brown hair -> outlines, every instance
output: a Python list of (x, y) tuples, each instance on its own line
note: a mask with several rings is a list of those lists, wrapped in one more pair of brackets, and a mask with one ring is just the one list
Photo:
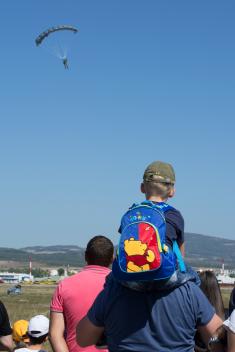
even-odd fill
[[(213, 271), (205, 270), (207, 271), (200, 272), (199, 275), (201, 282), (200, 288), (208, 299), (211, 304), (215, 309), (216, 314), (223, 320), (225, 319), (225, 315), (224, 306), (220, 289), (217, 279)], [(225, 328), (221, 327), (215, 332), (220, 342), (221, 352), (226, 344), (226, 333)], [(195, 340), (195, 352), (204, 351), (208, 351), (207, 347), (203, 343), (199, 333), (196, 333)]]
[(112, 242), (111, 241), (111, 240), (104, 236), (99, 235), (94, 237), (88, 242), (87, 247), (85, 253), (85, 258), (87, 262), (88, 265), (98, 265), (102, 266), (107, 267), (112, 263), (114, 251), (114, 247)]
[(217, 279), (215, 275), (212, 271), (207, 270), (200, 273), (199, 272), (199, 276), (201, 281), (200, 289), (204, 292), (209, 301), (215, 309), (217, 315), (218, 315), (223, 321), (225, 317), (224, 306), (220, 289)]

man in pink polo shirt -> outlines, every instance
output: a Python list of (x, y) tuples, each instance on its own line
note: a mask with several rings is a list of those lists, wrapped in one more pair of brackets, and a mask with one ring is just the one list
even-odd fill
[(112, 242), (107, 238), (103, 236), (96, 236), (88, 242), (85, 254), (85, 258), (87, 265), (77, 274), (63, 280), (58, 285), (51, 300), (50, 311), (50, 340), (54, 352), (79, 352), (83, 351), (90, 352), (95, 352), (100, 351), (94, 346), (83, 348), (79, 347), (76, 342), (76, 325), (87, 313), (98, 294), (103, 288), (106, 277), (110, 272), (109, 267), (113, 259), (114, 248)]

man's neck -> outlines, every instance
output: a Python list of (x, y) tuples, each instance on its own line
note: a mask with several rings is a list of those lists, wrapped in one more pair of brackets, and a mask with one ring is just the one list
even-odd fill
[(166, 202), (167, 200), (167, 198), (165, 199), (160, 198), (162, 197), (156, 196), (151, 196), (146, 199), (153, 202)]

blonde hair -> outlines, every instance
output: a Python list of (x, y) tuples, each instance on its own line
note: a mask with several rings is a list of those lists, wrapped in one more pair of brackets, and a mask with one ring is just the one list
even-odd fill
[(173, 184), (156, 182), (149, 182), (143, 181), (144, 184), (146, 196), (148, 198), (152, 196), (158, 196), (162, 198), (163, 199), (167, 199), (170, 195), (171, 194), (173, 189), (174, 189), (174, 185)]

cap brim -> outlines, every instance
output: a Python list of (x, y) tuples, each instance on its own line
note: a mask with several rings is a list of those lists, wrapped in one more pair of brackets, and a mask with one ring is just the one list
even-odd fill
[(48, 329), (47, 331), (42, 331), (37, 333), (29, 332), (28, 333), (29, 336), (37, 338), (45, 335), (49, 333)]

